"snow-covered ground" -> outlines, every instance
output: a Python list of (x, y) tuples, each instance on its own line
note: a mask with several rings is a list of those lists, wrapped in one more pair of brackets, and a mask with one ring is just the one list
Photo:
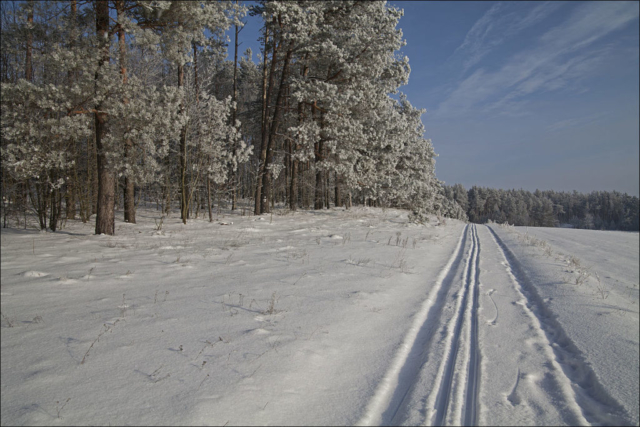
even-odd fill
[(158, 226), (159, 213), (145, 207), (138, 212), (138, 225), (116, 222), (116, 236), (93, 236), (93, 224), (70, 221), (57, 233), (2, 228), (1, 297), (1, 423), (48, 425), (85, 424), (176, 424), (199, 425), (276, 424), (638, 424), (638, 234), (573, 230), (519, 228), (465, 224), (454, 220), (422, 226), (408, 223), (406, 210), (359, 208), (254, 216), (226, 213), (212, 223), (197, 218), (184, 225), (175, 215)]

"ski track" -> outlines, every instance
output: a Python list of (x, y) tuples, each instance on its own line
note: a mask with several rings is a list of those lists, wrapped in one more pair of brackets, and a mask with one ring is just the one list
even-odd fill
[[(462, 233), (457, 246), (447, 264), (440, 273), (435, 285), (423, 305), (386, 375), (376, 391), (358, 425), (385, 425), (394, 424), (403, 412), (405, 401), (415, 387), (418, 375), (424, 363), (424, 354), (442, 321), (442, 309), (448, 293), (455, 281), (464, 256), (463, 282), (458, 294), (455, 313), (447, 326), (446, 355), (439, 369), (434, 390), (439, 390), (427, 397), (427, 408), (434, 408), (426, 417), (425, 422), (431, 420), (432, 424), (452, 423), (473, 425), (477, 423), (478, 393), (480, 374), (480, 357), (478, 337), (479, 265), (480, 246), (475, 225), (467, 225)], [(467, 256), (464, 257), (467, 239), (471, 241)]]
[[(395, 356), (391, 365), (359, 420), (358, 425), (392, 425), (402, 421), (411, 394), (417, 386), (419, 374), (424, 367), (431, 342), (437, 331), (446, 328), (444, 353), (438, 367), (434, 385), (425, 400), (424, 425), (477, 425), (479, 410), (479, 390), (481, 386), (481, 356), (479, 338), (480, 252), (481, 247), (476, 224), (464, 227), (456, 247), (421, 307)], [(541, 352), (553, 368), (553, 382), (564, 402), (557, 402), (570, 412), (574, 423), (582, 425), (628, 425), (628, 416), (623, 407), (606, 392), (581, 354), (540, 298), (515, 256), (492, 228), (487, 226), (489, 233), (504, 261), (505, 271), (523, 302), (522, 306), (539, 336), (547, 343)], [(451, 318), (445, 318), (443, 311), (448, 292), (458, 283), (456, 306)], [(517, 391), (521, 373), (518, 369), (513, 387), (506, 399), (514, 405), (521, 401)], [(491, 297), (492, 289), (487, 294), (493, 303), (496, 317), (487, 323), (491, 326), (496, 324), (498, 317), (498, 307)], [(462, 266), (462, 277), (457, 276)], [(471, 244), (465, 253), (468, 240)]]
[(475, 265), (473, 269), (474, 281), (473, 280), (472, 300), (470, 306), (470, 330), (471, 332), (469, 341), (470, 345), (470, 355), (468, 369), (466, 392), (464, 415), (464, 425), (477, 425), (478, 403), (477, 405), (480, 374), (480, 356), (479, 343), (478, 320), (479, 297), (480, 277), (480, 270), (479, 266), (481, 247), (475, 224), (474, 231), (476, 243), (476, 252)]
[[(527, 276), (514, 254), (491, 227), (487, 226), (494, 242), (506, 262), (506, 269), (511, 278), (515, 288), (525, 301), (523, 307), (540, 333), (547, 343), (545, 350), (547, 356), (556, 373), (556, 381), (566, 400), (567, 407), (573, 411), (580, 425), (632, 425), (628, 422), (630, 418), (626, 411), (616, 400), (612, 398), (599, 382), (595, 374), (579, 350), (566, 334), (551, 312), (537, 293), (535, 288)], [(510, 397), (514, 398), (518, 382), (517, 380)]]
[[(427, 421), (432, 425), (441, 425), (445, 424), (462, 425), (463, 421), (466, 425), (474, 425), (476, 418), (476, 403), (479, 368), (477, 324), (477, 296), (478, 280), (479, 244), (476, 227), (471, 225), (471, 247), (466, 262), (463, 286), (460, 291), (464, 294), (458, 297), (458, 303), (456, 314), (448, 326), (446, 354), (440, 366), (436, 380), (438, 393), (430, 395), (426, 403), (429, 410)], [(464, 337), (461, 332), (464, 326), (466, 333)], [(459, 354), (463, 358), (458, 361)], [(451, 401), (455, 395), (455, 402)], [(462, 343), (462, 355), (460, 353)]]
[(432, 325), (437, 325), (448, 290), (455, 277), (458, 267), (462, 261), (468, 233), (470, 226), (466, 225), (462, 232), (456, 248), (445, 266), (439, 275), (434, 286), (417, 314), (411, 327), (407, 333), (391, 365), (366, 408), (364, 414), (356, 425), (389, 425), (398, 413), (406, 397), (413, 387), (415, 380), (422, 365), (421, 356), (424, 348), (428, 346), (436, 330)]

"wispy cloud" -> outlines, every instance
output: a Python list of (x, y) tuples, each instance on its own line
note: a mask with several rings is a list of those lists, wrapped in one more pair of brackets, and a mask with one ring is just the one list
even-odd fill
[[(490, 111), (496, 113), (512, 113), (517, 110), (517, 103), (523, 101), (525, 96), (533, 93), (560, 89), (594, 72), (594, 65), (610, 54), (611, 46), (592, 49), (585, 49), (612, 32), (622, 28), (638, 17), (638, 2), (588, 2), (577, 5), (569, 17), (563, 22), (541, 35), (532, 47), (521, 51), (507, 58), (503, 66), (494, 72), (487, 72), (482, 68), (478, 69), (458, 83), (447, 99), (440, 104), (434, 115), (442, 117), (456, 116), (467, 113), (472, 110)], [(496, 5), (476, 23), (479, 27), (469, 32), (474, 35), (467, 44), (463, 43), (460, 48), (468, 48), (477, 55), (484, 51), (482, 47), (491, 43), (481, 42), (474, 48), (474, 43), (482, 39), (481, 35), (490, 31), (491, 23), (501, 7)], [(512, 24), (512, 28), (521, 28), (540, 21), (546, 14), (540, 9), (541, 5), (530, 12), (527, 16)]]
[(549, 132), (554, 132), (583, 125), (589, 123), (591, 123), (609, 115), (610, 114), (606, 112), (598, 113), (582, 117), (575, 117), (563, 120), (558, 121), (547, 127), (546, 130)]
[(496, 3), (476, 22), (468, 32), (463, 42), (453, 54), (465, 54), (464, 69), (466, 70), (477, 64), (490, 52), (521, 31), (538, 23), (562, 6), (562, 2), (544, 2), (529, 10), (512, 11), (516, 8), (521, 8), (522, 3), (515, 5), (511, 3)]

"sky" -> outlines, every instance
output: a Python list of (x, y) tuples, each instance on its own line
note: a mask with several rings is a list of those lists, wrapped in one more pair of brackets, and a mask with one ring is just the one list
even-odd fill
[[(615, 190), (639, 196), (639, 2), (431, 2), (393, 1), (388, 4), (405, 10), (399, 26), (407, 43), (399, 53), (409, 58), (411, 74), (408, 84), (400, 88), (415, 107), (426, 109), (422, 119), (426, 129), (425, 137), (431, 139), (438, 157), (436, 161), (436, 176), (448, 184), (462, 183), (467, 189), (474, 185), (505, 189), (514, 188), (585, 192)], [(249, 46), (254, 50), (254, 61), (260, 48), (257, 39), (261, 19), (248, 17), (246, 27), (240, 34), (241, 52)]]

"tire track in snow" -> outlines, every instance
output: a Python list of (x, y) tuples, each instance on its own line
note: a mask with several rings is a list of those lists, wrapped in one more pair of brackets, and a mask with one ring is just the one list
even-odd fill
[(432, 325), (437, 325), (448, 289), (455, 278), (455, 274), (462, 259), (470, 225), (466, 225), (460, 236), (456, 247), (444, 268), (440, 272), (436, 281), (427, 298), (423, 303), (393, 360), (391, 365), (366, 408), (364, 414), (356, 425), (389, 425), (400, 409), (405, 398), (412, 388), (422, 365), (421, 354), (423, 350), (430, 342), (436, 329)]
[[(505, 260), (507, 272), (510, 276), (516, 290), (521, 296), (525, 302), (522, 306), (538, 330), (540, 335), (547, 343), (545, 350), (547, 357), (557, 373), (556, 381), (565, 397), (567, 407), (573, 411), (578, 423), (585, 425), (633, 425), (627, 420), (631, 419), (624, 408), (602, 387), (593, 371), (579, 349), (575, 345), (566, 334), (554, 315), (540, 297), (512, 251), (507, 246), (492, 228), (487, 226), (496, 245)], [(512, 395), (518, 383), (516, 382)]]
[[(456, 313), (448, 327), (446, 352), (439, 369), (436, 379), (436, 392), (431, 394), (427, 400), (428, 413), (426, 420), (430, 425), (442, 425), (446, 424), (461, 425), (476, 425), (479, 366), (478, 334), (477, 315), (479, 273), (479, 242), (475, 225), (471, 225), (471, 232), (472, 242), (465, 268), (464, 283), (461, 289), (462, 295), (458, 297), (458, 305), (456, 309)], [(459, 351), (462, 343), (462, 359), (458, 362)], [(466, 335), (462, 334), (463, 326), (466, 330)], [(452, 397), (455, 401), (452, 406)]]

